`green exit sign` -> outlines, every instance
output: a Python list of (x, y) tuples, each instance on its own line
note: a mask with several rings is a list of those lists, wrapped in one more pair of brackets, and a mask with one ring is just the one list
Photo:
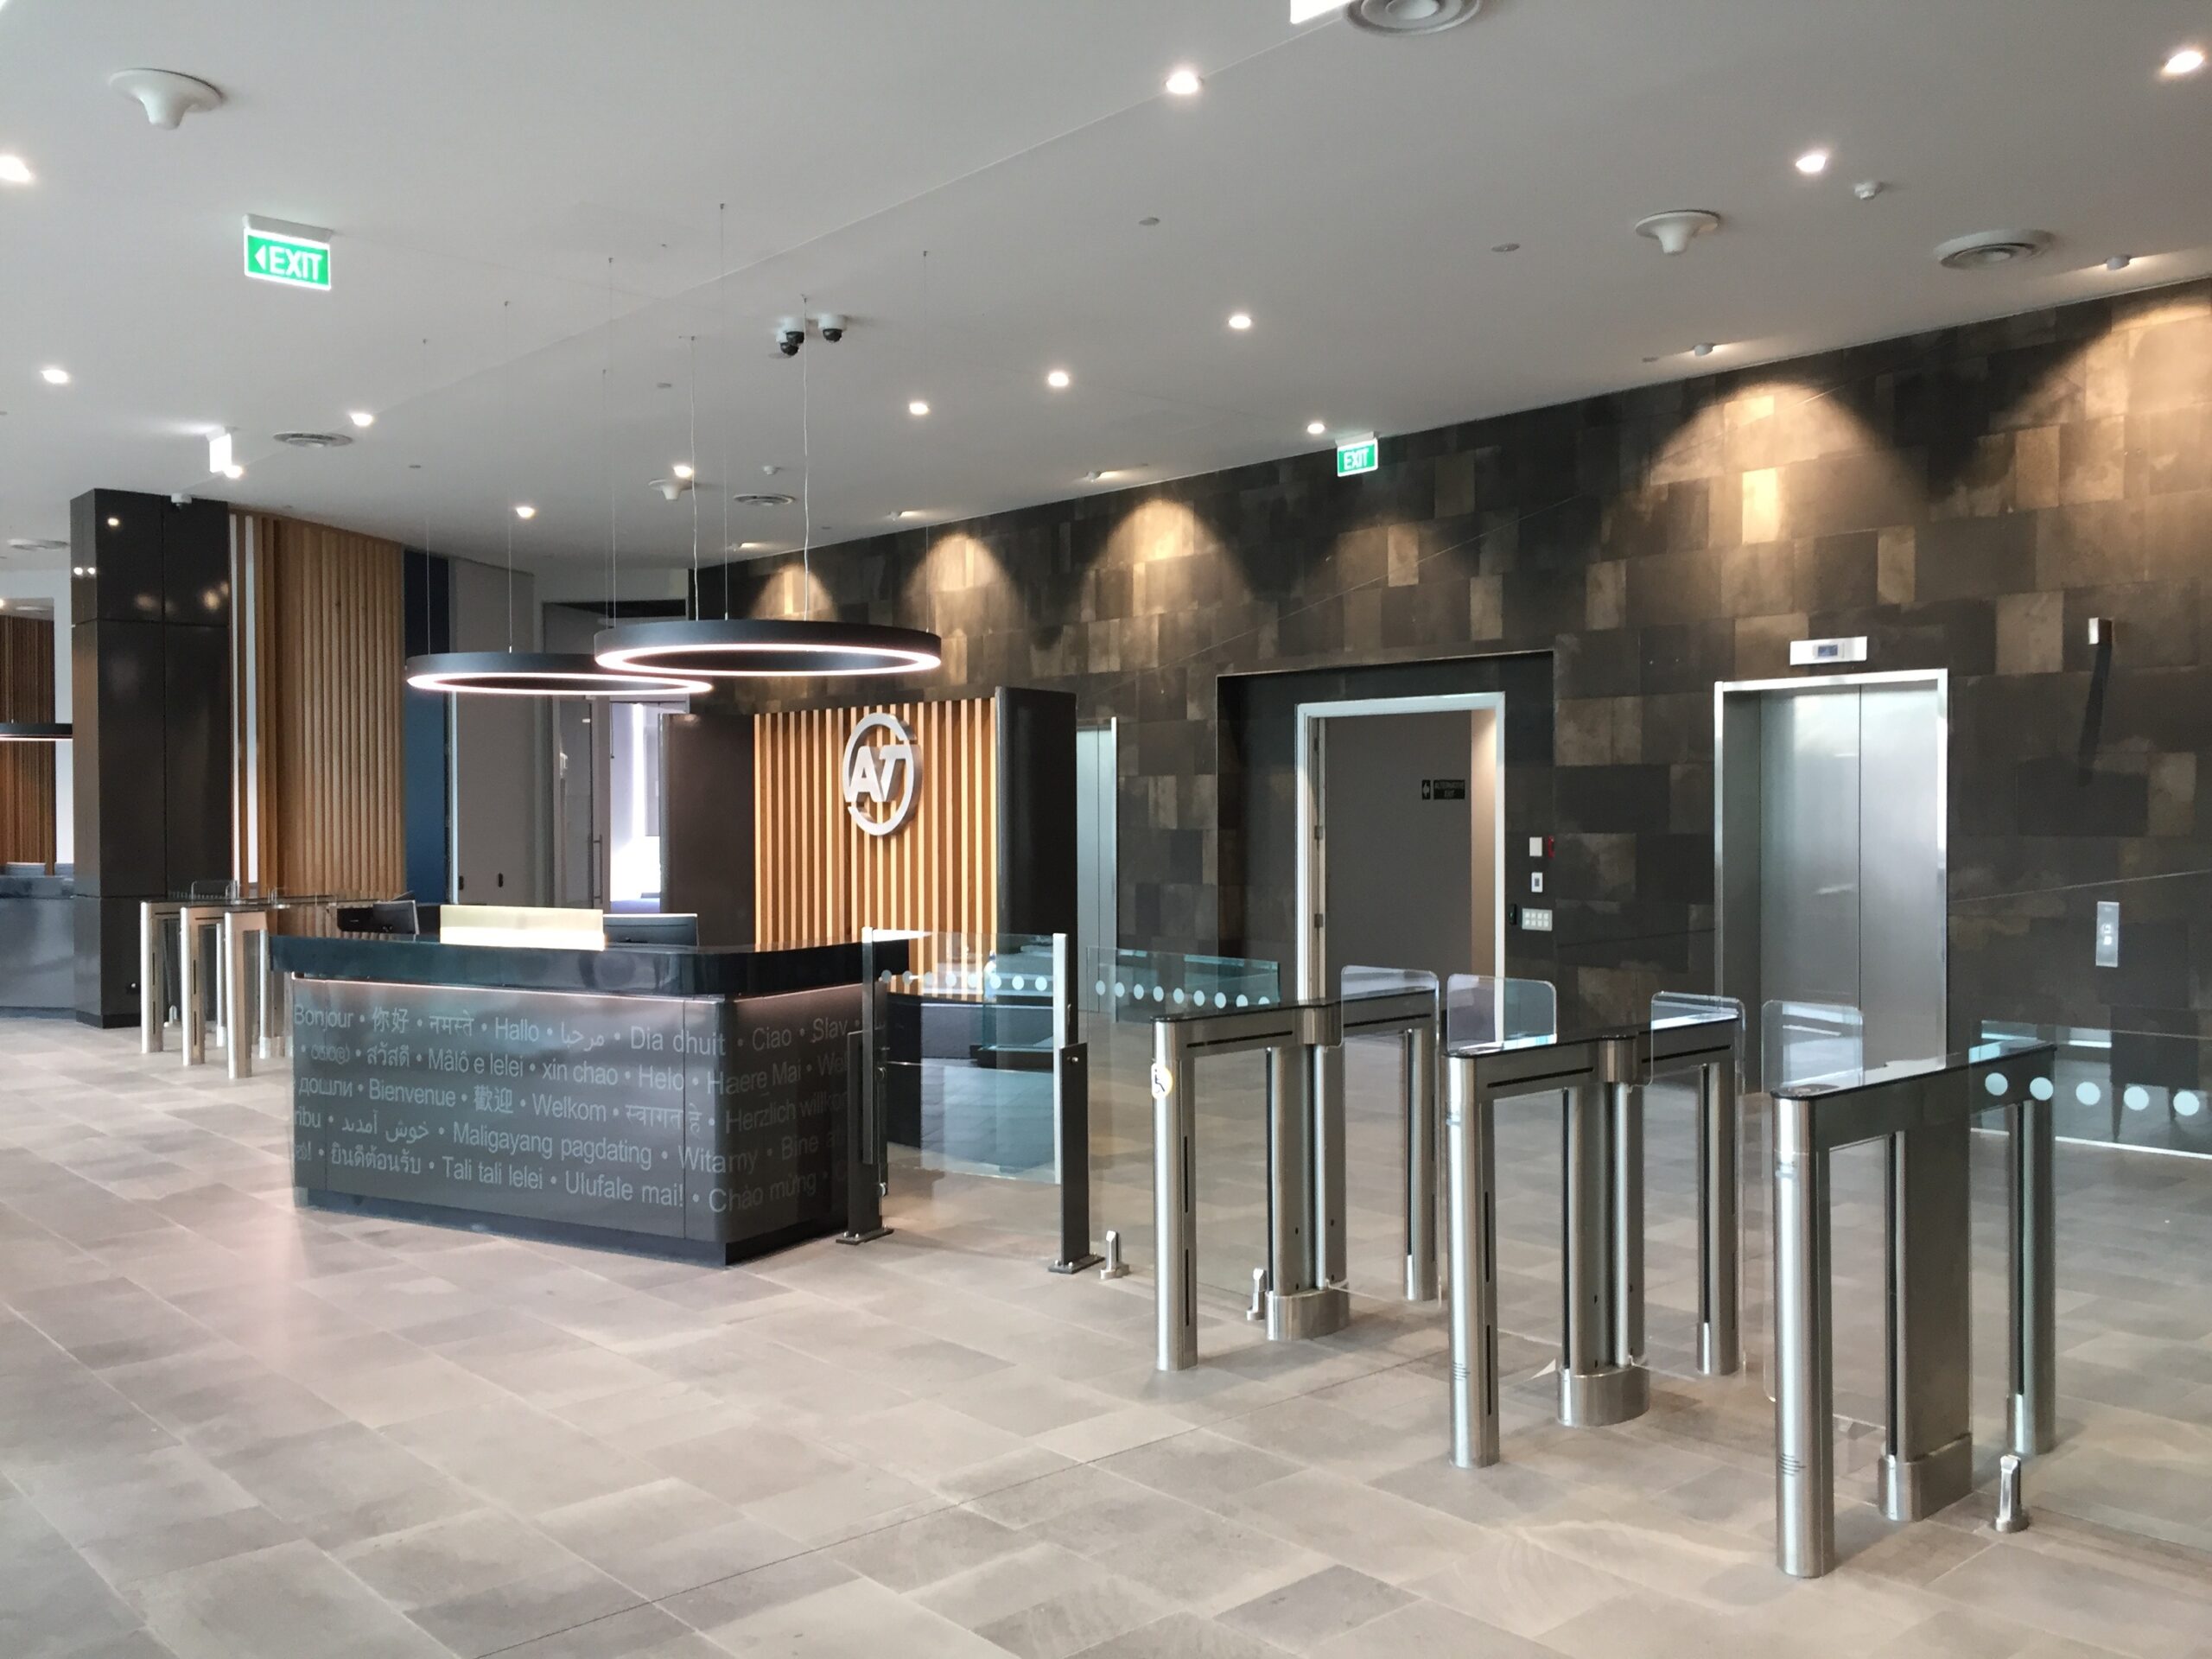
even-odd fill
[(251, 278), (326, 292), (333, 285), (329, 232), (308, 226), (290, 225), (251, 215), (246, 217), (245, 236), (245, 274)]
[(1340, 478), (1375, 472), (1379, 466), (1379, 440), (1372, 435), (1339, 443), (1337, 448), (1337, 475)]

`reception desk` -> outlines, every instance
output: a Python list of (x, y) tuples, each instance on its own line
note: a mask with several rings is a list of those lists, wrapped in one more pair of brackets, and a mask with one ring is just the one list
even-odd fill
[(848, 1039), (861, 1020), (861, 947), (856, 944), (767, 950), (510, 948), (442, 944), (430, 938), (278, 938), (275, 965), (291, 975), (295, 1184), (305, 1203), (724, 1263), (837, 1228), (842, 1217)]
[(74, 884), (70, 877), (47, 875), (0, 875), (0, 1014), (64, 1014), (73, 1007), (75, 999)]

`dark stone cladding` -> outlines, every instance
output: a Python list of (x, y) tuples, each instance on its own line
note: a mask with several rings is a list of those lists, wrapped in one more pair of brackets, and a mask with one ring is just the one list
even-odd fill
[[(858, 942), (768, 950), (674, 947), (611, 947), (603, 950), (449, 944), (426, 939), (283, 936), (273, 939), (273, 961), (283, 970), (303, 976), (409, 984), (673, 997), (761, 996), (861, 982), (868, 975)], [(880, 966), (904, 968), (903, 947), (883, 946)]]
[[(2212, 1028), (2212, 877), (2197, 779), (2211, 747), (2212, 283), (2196, 282), (1384, 439), (1379, 472), (1339, 482), (1327, 451), (836, 546), (815, 560), (816, 612), (938, 631), (948, 663), (930, 691), (961, 696), (1013, 683), (1074, 690), (1084, 719), (1120, 719), (1121, 925), (1129, 944), (1277, 955), (1287, 902), (1241, 837), (1243, 809), (1223, 796), (1240, 743), (1224, 677), (1540, 652), (1551, 663), (1549, 774), (1508, 783), (1516, 823), (1556, 833), (1553, 939), (1513, 933), (1509, 970), (1559, 978), (1564, 1017), (1629, 1018), (1656, 988), (1710, 988), (1713, 683), (1789, 675), (1788, 644), (1801, 636), (1869, 635), (1872, 670), (1950, 670), (1949, 892), (1953, 1020), (2053, 1019), (2190, 1034)], [(791, 614), (805, 598), (795, 561), (709, 570), (700, 600), (707, 613)], [(2124, 900), (2122, 969), (2093, 969), (2089, 918), (2098, 898)], [(2101, 658), (2086, 640), (2089, 617), (2114, 619), (2119, 644)], [(798, 701), (855, 702), (847, 683)]]

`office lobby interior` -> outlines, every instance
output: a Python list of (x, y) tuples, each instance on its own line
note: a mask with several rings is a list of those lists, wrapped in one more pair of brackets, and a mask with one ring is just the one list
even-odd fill
[(0, 1659), (2212, 1659), (2212, 12), (2197, 2), (1540, 0), (0, 0)]

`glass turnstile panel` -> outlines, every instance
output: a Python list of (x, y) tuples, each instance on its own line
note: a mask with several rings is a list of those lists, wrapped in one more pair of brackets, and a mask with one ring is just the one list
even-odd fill
[(1784, 1085), (1818, 1082), (1847, 1083), (1862, 1079), (1866, 1065), (1864, 1014), (1854, 1006), (1784, 1000), (1767, 1002), (1761, 1010), (1759, 1047), (1761, 1072), (1768, 1091)]
[(1552, 1041), (1558, 1036), (1556, 988), (1547, 981), (1453, 974), (1445, 987), (1444, 1041), (1446, 1050), (1480, 1046), (1519, 1046)]

